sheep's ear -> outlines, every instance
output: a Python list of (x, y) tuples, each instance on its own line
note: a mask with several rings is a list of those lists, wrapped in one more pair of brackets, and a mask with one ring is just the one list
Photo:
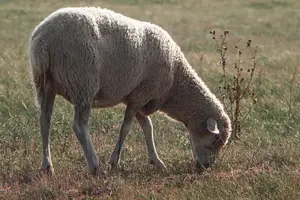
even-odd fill
[(210, 117), (209, 117), (207, 121), (207, 130), (213, 134), (219, 134), (219, 130), (217, 125), (217, 121), (214, 119)]

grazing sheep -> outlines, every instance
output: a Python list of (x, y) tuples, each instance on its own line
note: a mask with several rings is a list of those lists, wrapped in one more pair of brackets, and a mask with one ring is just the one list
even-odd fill
[(109, 160), (112, 169), (116, 169), (119, 159), (121, 149), (135, 117), (141, 127), (145, 136), (150, 163), (161, 169), (166, 167), (157, 154), (153, 138), (153, 128), (149, 115), (159, 110), (173, 118), (184, 123), (189, 132), (195, 158), (200, 166), (207, 168), (213, 163), (221, 148), (226, 144), (231, 132), (231, 126), (230, 121), (221, 104), (191, 67), (184, 56), (180, 48), (166, 31), (153, 24), (132, 19), (107, 9), (83, 7), (84, 8), (62, 8), (53, 13), (38, 25), (33, 32), (30, 42), (30, 61), (32, 69), (33, 83), (36, 90), (37, 101), (40, 107), (40, 129), (43, 147), (43, 167), (46, 172), (52, 174), (53, 170), (50, 153), (50, 124), (54, 101), (56, 94), (61, 95), (74, 105), (75, 112), (72, 128), (82, 147), (90, 171), (94, 173), (104, 173), (103, 167), (99, 163), (88, 133), (88, 123), (91, 107), (109, 107), (122, 103), (126, 104), (126, 109), (118, 140)]

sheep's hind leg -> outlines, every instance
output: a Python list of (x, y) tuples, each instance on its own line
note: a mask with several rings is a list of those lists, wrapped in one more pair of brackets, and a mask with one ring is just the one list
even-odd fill
[(42, 167), (45, 173), (46, 173), (51, 176), (53, 175), (54, 171), (51, 159), (50, 144), (50, 131), (51, 119), (55, 97), (55, 93), (49, 84), (46, 84), (44, 89), (43, 92), (40, 104), (41, 104), (40, 111), (40, 132), (42, 139), (42, 146), (43, 158)]
[(137, 111), (129, 106), (127, 106), (124, 117), (121, 127), (119, 135), (118, 140), (108, 162), (111, 168), (110, 170), (112, 171), (116, 171), (119, 161), (120, 155), (124, 141), (128, 134), (131, 128), (132, 123), (134, 119), (135, 115)]
[(162, 100), (160, 99), (153, 99), (151, 100), (145, 105), (140, 109), (140, 112), (144, 114), (145, 115), (150, 115), (157, 111), (161, 107), (162, 103), (161, 104)]
[(148, 152), (149, 159), (149, 163), (154, 165), (157, 169), (161, 170), (165, 170), (166, 169), (165, 165), (160, 159), (158, 156), (155, 145), (153, 135), (153, 126), (151, 120), (149, 116), (145, 116), (138, 112), (136, 114), (136, 118), (138, 121), (138, 122), (142, 129), (145, 136)]
[(102, 167), (103, 166), (99, 166), (100, 164), (91, 141), (88, 131), (88, 122), (91, 109), (91, 105), (79, 105), (75, 106), (75, 112), (73, 124), (72, 128), (77, 138), (80, 143), (84, 153), (86, 159), (88, 164), (88, 166), (90, 173), (95, 174), (103, 174), (105, 173)]

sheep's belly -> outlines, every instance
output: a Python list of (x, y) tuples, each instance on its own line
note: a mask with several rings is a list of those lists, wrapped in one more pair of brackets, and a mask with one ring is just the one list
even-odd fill
[(111, 107), (119, 104), (123, 101), (115, 100), (114, 101), (108, 100), (101, 100), (95, 99), (92, 104), (92, 107), (95, 108), (100, 108)]
[[(94, 108), (100, 108), (111, 107), (117, 105), (121, 103), (125, 103), (126, 105), (126, 99), (127, 95), (132, 91), (130, 90), (124, 92), (124, 88), (121, 90), (119, 90), (112, 88), (104, 90), (102, 87), (102, 90), (101, 88), (95, 96), (94, 95), (92, 106)], [(114, 92), (108, 92), (110, 91), (116, 91)], [(121, 88), (120, 86), (119, 88)]]

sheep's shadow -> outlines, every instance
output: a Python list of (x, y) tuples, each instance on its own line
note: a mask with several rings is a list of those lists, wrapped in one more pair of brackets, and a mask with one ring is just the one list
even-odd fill
[(151, 180), (151, 179), (164, 178), (175, 176), (189, 175), (194, 176), (200, 176), (209, 172), (212, 169), (202, 170), (198, 168), (197, 168), (194, 162), (182, 162), (167, 166), (167, 170), (160, 170), (149, 164), (150, 165), (145, 165), (138, 167), (133, 167), (125, 166), (123, 165), (119, 166), (118, 170), (113, 172), (108, 172), (107, 175), (109, 177), (115, 176), (119, 176), (122, 178), (145, 178)]

